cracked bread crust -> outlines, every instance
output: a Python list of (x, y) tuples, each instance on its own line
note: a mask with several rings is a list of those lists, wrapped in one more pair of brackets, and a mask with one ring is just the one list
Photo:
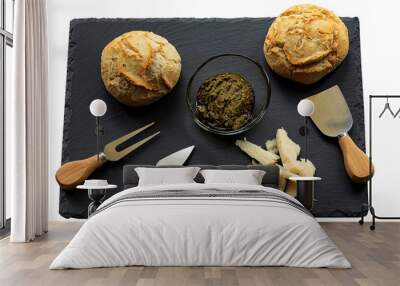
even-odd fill
[(106, 88), (109, 93), (120, 102), (126, 105), (136, 107), (148, 105), (158, 100), (171, 91), (178, 81), (180, 76), (181, 68), (181, 59), (175, 47), (164, 38), (151, 32), (141, 31), (130, 31), (119, 36), (106, 45), (102, 52), (101, 59), (101, 77)]
[(316, 82), (336, 68), (346, 58), (349, 48), (349, 40), (347, 28), (340, 18), (330, 11), (324, 8), (315, 5), (307, 4), (293, 6), (283, 12), (272, 24), (269, 29), (264, 42), (264, 52), (267, 63), (276, 73), (286, 78), (305, 84), (311, 84)]

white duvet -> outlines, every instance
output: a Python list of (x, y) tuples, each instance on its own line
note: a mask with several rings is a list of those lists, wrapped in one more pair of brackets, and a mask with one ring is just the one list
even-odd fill
[(182, 198), (160, 198), (115, 202), (120, 198), (134, 192), (177, 190), (203, 190), (207, 189), (228, 190), (260, 190), (267, 191), (294, 201), (287, 195), (277, 190), (260, 186), (221, 184), (183, 184), (132, 188), (119, 193), (105, 201), (100, 207), (105, 209), (89, 219), (66, 247), (51, 264), (50, 269), (108, 267), (135, 265), (158, 266), (278, 266), (351, 268), (350, 264), (313, 217), (288, 204), (252, 198)]

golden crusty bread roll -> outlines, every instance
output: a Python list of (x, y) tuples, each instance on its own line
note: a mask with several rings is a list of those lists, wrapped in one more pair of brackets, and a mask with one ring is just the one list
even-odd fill
[(112, 96), (122, 103), (131, 106), (142, 106), (150, 104), (158, 100), (172, 90), (178, 81), (180, 76), (181, 68), (181, 58), (174, 46), (172, 45), (164, 38), (151, 32), (141, 31), (130, 31), (119, 36), (106, 45), (102, 52), (101, 61), (101, 76), (106, 88)]
[(305, 4), (292, 6), (277, 17), (270, 27), (266, 36), (264, 44), (264, 52), (267, 63), (276, 73), (282, 76), (304, 84), (311, 84), (316, 82), (336, 68), (346, 58), (349, 48), (349, 40), (347, 28), (340, 18), (336, 16), (333, 12), (317, 5)]

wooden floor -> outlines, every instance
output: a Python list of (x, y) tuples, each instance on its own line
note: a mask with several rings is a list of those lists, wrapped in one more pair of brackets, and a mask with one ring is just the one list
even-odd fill
[(349, 270), (329, 269), (309, 269), (278, 267), (137, 267), (109, 268), (82, 270), (48, 270), (48, 266), (54, 258), (58, 254), (80, 227), (81, 223), (51, 223), (49, 234), (29, 244), (10, 244), (7, 238), (0, 241), (0, 286), (35, 285), (69, 286), (82, 285), (132, 285), (143, 286), (164, 285), (168, 286), (191, 285), (223, 285), (230, 286), (241, 285), (245, 286), (280, 285), (298, 286), (305, 285), (369, 285), (396, 286), (400, 285), (400, 223), (382, 223), (378, 224), (375, 232), (370, 231), (367, 225), (361, 226), (356, 223), (322, 223), (324, 228), (351, 262), (353, 267)]

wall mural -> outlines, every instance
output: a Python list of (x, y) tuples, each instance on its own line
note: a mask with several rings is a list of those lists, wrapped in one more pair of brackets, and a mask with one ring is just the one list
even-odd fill
[[(322, 178), (317, 187), (314, 215), (323, 217), (359, 216), (363, 213), (362, 206), (367, 201), (366, 182), (369, 177), (368, 158), (363, 151), (365, 143), (359, 31), (358, 18), (339, 18), (331, 12), (322, 13), (310, 4), (289, 9), (278, 18), (202, 19), (80, 19), (71, 21), (65, 111), (62, 166), (55, 176), (61, 187), (60, 214), (65, 217), (86, 217), (89, 200), (86, 193), (75, 188), (87, 178), (103, 178), (117, 185), (118, 189), (110, 190), (109, 196), (122, 190), (122, 167), (127, 164), (154, 164), (167, 155), (187, 146), (196, 145), (195, 149), (188, 161), (189, 164), (277, 164), (281, 170), (280, 190), (295, 196), (297, 182), (288, 178), (295, 176), (312, 177), (317, 175)], [(313, 103), (312, 123), (300, 134), (298, 129), (304, 125), (296, 109), (300, 100), (307, 98)], [(311, 26), (304, 30), (290, 28), (292, 15), (296, 15), (303, 26), (307, 26), (307, 13), (311, 13), (326, 24), (324, 33), (320, 33)], [(101, 116), (102, 137), (99, 130), (99, 116), (96, 127), (88, 106), (95, 99), (101, 99), (107, 106), (107, 112)], [(305, 158), (302, 144), (306, 133), (310, 147)], [(99, 145), (99, 135), (107, 142), (102, 153)], [(359, 163), (354, 166), (352, 158)]]

